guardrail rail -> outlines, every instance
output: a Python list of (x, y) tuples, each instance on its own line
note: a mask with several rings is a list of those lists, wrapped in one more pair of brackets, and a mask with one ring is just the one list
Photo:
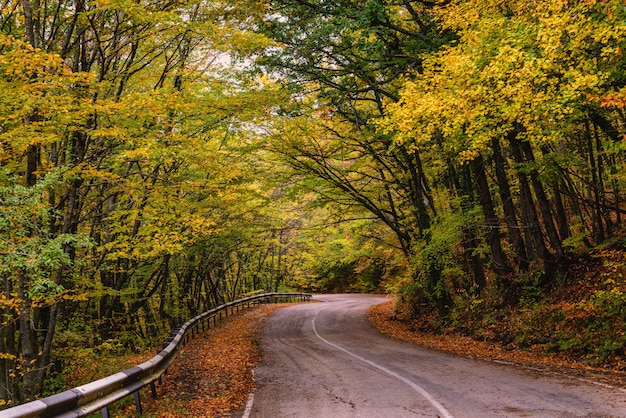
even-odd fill
[(54, 417), (58, 418), (83, 417), (101, 410), (103, 418), (109, 418), (108, 406), (117, 401), (133, 394), (138, 415), (142, 413), (139, 390), (150, 385), (152, 396), (156, 397), (156, 382), (160, 380), (179, 351), (195, 334), (209, 328), (212, 318), (214, 327), (218, 319), (243, 307), (249, 307), (254, 304), (288, 301), (309, 301), (312, 294), (300, 293), (279, 293), (273, 292), (248, 297), (224, 304), (196, 316), (172, 332), (157, 355), (143, 363), (129, 369), (57, 394), (0, 411), (0, 418), (23, 418), (34, 417), (47, 418)]

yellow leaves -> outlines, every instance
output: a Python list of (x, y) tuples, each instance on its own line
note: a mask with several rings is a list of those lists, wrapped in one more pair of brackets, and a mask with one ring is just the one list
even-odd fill
[(27, 43), (5, 35), (0, 35), (0, 88), (3, 94), (0, 98), (0, 125), (3, 129), (0, 133), (0, 140), (9, 144), (18, 152), (33, 144), (47, 145), (61, 140), (68, 130), (67, 125), (83, 124), (87, 115), (80, 110), (85, 104), (82, 98), (72, 94), (72, 88), (78, 84), (89, 86), (92, 80), (91, 75), (82, 73), (76, 74), (67, 69), (58, 55), (33, 48)]
[[(571, 5), (567, 2), (542, 2), (530, 4), (526, 1), (499, 2), (495, 1), (463, 1), (437, 11), (445, 25), (455, 29), (461, 38), (457, 44), (443, 49), (425, 61), (423, 73), (412, 82), (406, 82), (398, 103), (386, 105), (387, 117), (377, 124), (382, 132), (395, 133), (397, 142), (416, 145), (432, 143), (434, 136), (443, 135), (443, 143), (464, 162), (488, 148), (491, 138), (504, 136), (514, 123), (525, 125), (524, 137), (531, 141), (553, 142), (563, 138), (562, 128), (566, 121), (578, 118), (589, 100), (599, 101), (606, 107), (621, 107), (625, 102), (621, 93), (601, 93), (609, 87), (610, 72), (605, 70), (611, 61), (622, 58), (621, 43), (624, 38), (625, 25), (590, 19), (589, 5), (579, 4)], [(600, 55), (590, 55), (589, 50), (598, 50)]]
[(223, 41), (223, 44), (217, 44), (213, 47), (217, 49), (239, 54), (243, 56), (247, 56), (256, 52), (261, 51), (269, 47), (274, 45), (273, 41), (264, 35), (251, 33), (238, 30), (234, 30), (230, 28), (223, 27), (218, 29), (214, 39)]
[(89, 300), (89, 297), (87, 293), (83, 292), (67, 292), (62, 295), (62, 299), (66, 301), (77, 302), (85, 302)]
[(3, 75), (24, 81), (30, 80), (34, 77), (42, 76), (46, 74), (52, 74), (62, 69), (62, 59), (56, 54), (50, 54), (34, 48), (29, 44), (13, 37), (9, 35), (0, 34), (0, 45), (2, 52), (0, 55), (0, 68)]
[(2, 292), (0, 295), (0, 309), (7, 311), (11, 311), (18, 312), (21, 305), (23, 301), (17, 297), (17, 294), (11, 294), (9, 298), (6, 293)]
[(571, 94), (575, 94), (580, 95), (586, 92), (590, 91), (594, 91), (596, 87), (604, 81), (600, 75), (596, 74), (583, 73), (578, 71), (576, 72), (569, 72), (567, 75), (569, 79), (569, 83), (567, 85), (567, 90), (569, 90)]

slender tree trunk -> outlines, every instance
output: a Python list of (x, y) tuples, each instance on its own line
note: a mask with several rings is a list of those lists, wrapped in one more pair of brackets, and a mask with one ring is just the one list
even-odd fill
[[(476, 294), (480, 294), (483, 289), (487, 286), (484, 263), (480, 254), (476, 250), (479, 245), (479, 240), (477, 236), (475, 225), (470, 225), (464, 229), (464, 239), (462, 244), (465, 257), (472, 273)], [(468, 166), (464, 165), (461, 169), (462, 174), (460, 178), (456, 175), (456, 171), (448, 158), (448, 168), (453, 179), (452, 181), (461, 196), (460, 206), (464, 216), (474, 205), (474, 201), (472, 187), (471, 174)]]
[(33, 48), (38, 48), (38, 43), (37, 34), (35, 28), (35, 22), (34, 11), (30, 0), (21, 0), (24, 17), (24, 28), (27, 40)]
[(35, 399), (41, 389), (37, 386), (36, 365), (38, 354), (38, 348), (37, 341), (31, 316), (31, 302), (26, 294), (27, 286), (27, 282), (26, 273), (22, 271), (19, 273), (18, 296), (21, 301), (18, 323), (19, 323), (19, 333), (20, 355), (26, 366), (23, 372), (20, 399), (21, 402), (27, 402)]
[[(542, 217), (543, 225), (545, 229), (548, 240), (552, 249), (558, 256), (562, 255), (563, 251), (560, 238), (555, 227), (549, 201), (542, 183), (539, 178), (539, 174), (536, 169), (532, 168), (530, 171), (530, 177), (538, 204)], [(534, 163), (535, 161), (534, 155), (530, 144), (526, 141), (518, 141), (527, 162)]]
[(564, 203), (563, 202), (561, 188), (559, 185), (558, 181), (554, 180), (552, 183), (552, 191), (554, 196), (553, 200), (556, 214), (556, 220), (560, 236), (563, 241), (571, 236), (571, 231), (569, 225), (567, 214)]
[(600, 210), (603, 216), (606, 227), (606, 232), (608, 237), (612, 237), (613, 223), (610, 212), (610, 206), (607, 202), (607, 194), (604, 181), (605, 174), (604, 163), (604, 156), (603, 158), (604, 151), (601, 140), (597, 127), (594, 124), (593, 130), (596, 148), (597, 184), (597, 191), (600, 196), (601, 206)]
[[(32, 319), (32, 310), (31, 301), (27, 294), (28, 280), (26, 271), (19, 271), (18, 276), (18, 296), (21, 301), (18, 321), (19, 333), (19, 355), (26, 365), (22, 379), (19, 401), (27, 401), (34, 400), (41, 391), (41, 387), (38, 382), (37, 364), (40, 360), (38, 343)], [(34, 48), (39, 48), (37, 25), (38, 5), (34, 7), (30, 0), (21, 0), (26, 38), (30, 45)], [(35, 186), (38, 180), (36, 173), (39, 165), (39, 159), (40, 145), (31, 143), (26, 150), (26, 184), (30, 187)], [(29, 123), (37, 118), (35, 109), (25, 123)]]
[(470, 163), (482, 210), (487, 230), (487, 235), (493, 261), (493, 268), (495, 273), (500, 277), (506, 276), (513, 272), (502, 246), (500, 230), (500, 224), (496, 214), (484, 168), (484, 163), (483, 158), (479, 156)]
[(39, 157), (38, 146), (30, 144), (26, 151), (27, 166), (26, 175), (26, 183), (29, 187), (34, 186), (37, 182), (37, 177), (36, 172), (38, 168), (38, 163)]
[(427, 230), (430, 226), (431, 220), (427, 208), (427, 202), (429, 203), (433, 200), (426, 195), (428, 187), (422, 168), (419, 152), (415, 151), (411, 156), (404, 147), (400, 147), (400, 156), (397, 158), (402, 158), (403, 164), (409, 175), (409, 183), (408, 187), (410, 198), (412, 205), (412, 211), (415, 217), (418, 231), (421, 238), (422, 231)]
[(36, 373), (37, 385), (40, 390), (44, 390), (44, 383), (50, 363), (50, 361), (52, 350), (52, 345), (56, 331), (57, 319), (62, 308), (57, 304), (50, 306), (44, 340), (41, 349), (41, 354), (39, 362), (40, 366)]
[(437, 213), (433, 198), (431, 189), (428, 180), (424, 171), (420, 155), (418, 150), (414, 150), (413, 154), (415, 162), (415, 166), (417, 170), (417, 173), (419, 180), (418, 186), (422, 188), (423, 197), (424, 205), (428, 207), (432, 212), (432, 216), (437, 217)]
[(585, 121), (585, 136), (591, 173), (590, 195), (594, 203), (592, 210), (593, 215), (592, 220), (593, 228), (596, 242), (601, 242), (605, 240), (605, 232), (602, 217), (602, 211), (600, 198), (598, 172), (597, 173), (596, 161), (590, 126), (588, 121)]
[[(19, 392), (16, 379), (12, 375), (11, 369), (15, 367), (15, 361), (6, 357), (0, 360), (0, 398), (11, 402), (11, 406), (19, 401)], [(0, 328), (0, 352), (14, 356), (18, 356), (16, 344), (16, 325), (14, 320), (8, 320)], [(12, 280), (5, 279), (3, 289), (6, 295), (11, 295), (13, 292), (13, 284)], [(9, 308), (2, 308), (0, 313), (4, 314), (2, 318), (10, 318), (14, 314)]]
[[(520, 271), (524, 271), (528, 269), (529, 264), (527, 251), (526, 250), (527, 246), (522, 235), (518, 220), (517, 211), (510, 188), (509, 182), (505, 167), (506, 161), (502, 153), (500, 141), (496, 138), (493, 138), (492, 143), (495, 170), (500, 196), (502, 202), (508, 233), (508, 238), (512, 245), (515, 252), (514, 258)], [(515, 131), (508, 135), (516, 135)]]
[[(520, 190), (520, 200), (523, 226), (529, 234), (531, 238), (534, 250), (540, 259), (546, 263), (552, 263), (553, 257), (544, 242), (539, 220), (533, 200), (532, 195), (527, 177), (519, 168), (517, 173)], [(510, 137), (510, 142), (512, 153), (515, 161), (519, 166), (525, 162), (519, 141), (515, 138)]]
[[(563, 189), (569, 198), (569, 204), (576, 217), (577, 217), (581, 226), (578, 232), (580, 233), (593, 232), (589, 230), (588, 223), (581, 207), (580, 202), (582, 198), (581, 194), (576, 188), (574, 184), (570, 178), (564, 173), (562, 179), (563, 177)], [(592, 244), (587, 237), (584, 237), (583, 241), (587, 247), (591, 248)]]

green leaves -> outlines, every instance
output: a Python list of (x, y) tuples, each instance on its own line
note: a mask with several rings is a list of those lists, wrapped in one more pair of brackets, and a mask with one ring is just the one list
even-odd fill
[[(0, 183), (0, 275), (3, 280), (0, 297), (19, 298), (19, 324), (3, 335), (2, 343), (15, 349), (9, 355), (43, 362), (22, 384), (4, 379), (0, 385), (15, 398), (35, 396), (38, 382), (47, 370), (58, 314), (80, 305), (81, 319), (96, 338), (110, 339), (124, 327), (141, 327), (139, 316), (159, 310), (164, 326), (195, 309), (206, 309), (262, 284), (251, 280), (259, 272), (270, 279), (262, 285), (271, 291), (288, 269), (275, 267), (285, 257), (284, 241), (267, 238), (284, 225), (268, 206), (270, 191), (260, 177), (269, 168), (260, 161), (258, 140), (275, 106), (286, 97), (267, 76), (253, 79), (226, 66), (237, 58), (244, 58), (273, 44), (265, 36), (247, 31), (252, 19), (266, 11), (264, 3), (242, 1), (235, 5), (206, 1), (142, 1), (108, 0), (44, 3), (26, 1), (0, 15)], [(158, 323), (140, 334), (156, 339)], [(0, 314), (14, 314), (13, 305), (7, 304)], [(32, 329), (47, 330), (34, 338)], [(117, 321), (130, 313), (131, 321)]]
[(52, 173), (39, 181), (35, 187), (25, 187), (13, 182), (0, 184), (0, 256), (3, 260), (0, 264), (0, 273), (5, 281), (16, 283), (20, 282), (24, 276), (29, 277), (23, 294), (28, 298), (20, 303), (34, 303), (40, 306), (45, 306), (58, 302), (56, 298), (64, 292), (64, 287), (52, 279), (52, 272), (58, 269), (75, 267), (75, 263), (66, 251), (69, 245), (76, 249), (89, 248), (92, 244), (86, 234), (61, 234), (54, 236), (43, 228), (55, 214), (50, 209), (46, 203), (50, 190), (55, 187), (60, 178), (59, 173)]

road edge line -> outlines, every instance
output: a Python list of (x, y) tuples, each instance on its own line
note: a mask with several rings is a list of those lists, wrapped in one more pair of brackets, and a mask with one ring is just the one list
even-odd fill
[[(243, 414), (241, 418), (249, 418), (249, 417), (251, 413), (254, 401), (254, 392), (251, 392), (248, 397), (248, 400), (245, 407)], [(252, 372), (254, 378), (255, 373), (253, 369)]]
[(323, 338), (318, 332), (315, 325), (315, 317), (312, 320), (312, 327), (315, 334), (321, 341), (371, 366), (376, 368), (401, 381), (411, 387), (421, 395), (434, 407), (442, 414), (442, 418), (454, 418), (452, 414), (438, 401), (428, 392), (419, 385), (393, 371), (386, 368), (374, 362), (364, 358), (346, 349)]

